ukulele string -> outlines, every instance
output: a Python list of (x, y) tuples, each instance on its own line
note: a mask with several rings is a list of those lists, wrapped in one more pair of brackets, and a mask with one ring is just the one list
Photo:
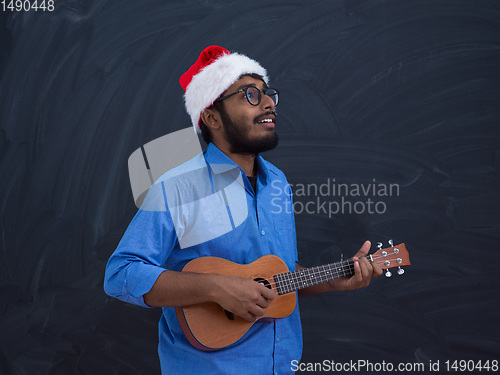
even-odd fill
[[(319, 282), (325, 282), (333, 278), (330, 278), (331, 274), (336, 275), (333, 279), (345, 276), (351, 276), (354, 272), (354, 262), (345, 261), (345, 264), (339, 265), (340, 264), (335, 264), (320, 266), (310, 268), (305, 271), (298, 270), (288, 273), (287, 279), (276, 281), (275, 276), (279, 276), (277, 275), (272, 276), (274, 281), (267, 280), (267, 285), (271, 287), (272, 290), (278, 289), (280, 283), (282, 287), (291, 285), (297, 286), (306, 282), (313, 281), (315, 285), (317, 276), (321, 278), (323, 277), (327, 279)], [(326, 268), (330, 265), (330, 269)], [(332, 270), (332, 266), (336, 266)]]
[(392, 255), (398, 254), (394, 252), (391, 253), (387, 253), (387, 255), (386, 256), (382, 255), (373, 256), (373, 254), (371, 258), (374, 259), (386, 258)]
[[(318, 266), (306, 269), (307, 271), (296, 270), (288, 273), (288, 275), (285, 280), (276, 281), (274, 277), (271, 279), (275, 281), (266, 280), (270, 288), (277, 291), (280, 286), (283, 287), (292, 284), (296, 287), (298, 283), (303, 283), (317, 277), (324, 277), (327, 279), (323, 282), (330, 280), (331, 272), (335, 274), (336, 278), (353, 275), (354, 271), (354, 263), (351, 258), (348, 260), (328, 265)], [(381, 259), (392, 260), (390, 256), (396, 254), (395, 251), (384, 256), (383, 255), (371, 256), (371, 260), (374, 261)]]
[[(286, 280), (281, 280), (277, 282), (272, 282), (268, 280), (267, 281), (271, 288), (278, 288), (278, 283), (291, 283), (304, 282), (307, 277), (324, 277), (328, 280), (331, 275), (330, 272), (336, 273), (335, 278), (352, 275), (354, 270), (354, 263), (351, 258), (346, 260), (336, 263), (313, 267), (304, 269), (307, 271), (296, 270), (285, 274), (291, 275), (286, 277)], [(375, 261), (379, 259), (393, 260), (390, 256), (398, 253), (393, 252), (388, 254), (385, 256), (382, 255), (372, 256), (370, 260)], [(345, 273), (342, 276), (341, 273)]]

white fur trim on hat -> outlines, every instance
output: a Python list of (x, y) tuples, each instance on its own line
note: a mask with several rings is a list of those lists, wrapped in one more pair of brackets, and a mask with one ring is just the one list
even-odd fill
[(201, 113), (207, 108), (226, 90), (244, 74), (258, 74), (262, 76), (264, 81), (268, 84), (268, 78), (266, 70), (256, 61), (244, 55), (236, 53), (224, 54), (212, 63), (204, 68), (197, 74), (192, 79), (186, 89), (184, 97), (186, 109), (191, 118), (191, 120), (196, 132), (200, 133), (199, 121)]

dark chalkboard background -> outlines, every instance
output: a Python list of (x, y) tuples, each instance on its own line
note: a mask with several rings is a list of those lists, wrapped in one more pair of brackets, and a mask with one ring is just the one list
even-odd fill
[[(440, 361), (442, 371), (446, 360), (500, 360), (499, 324), (500, 132), (500, 1), (461, 0), (237, 1), (209, 0), (169, 1), (56, 0), (55, 12), (0, 12), (0, 374), (158, 374), (159, 368), (156, 352), (159, 309), (143, 309), (108, 298), (102, 290), (104, 266), (136, 210), (128, 179), (127, 158), (138, 147), (161, 136), (189, 126), (178, 79), (206, 45), (217, 44), (257, 59), (268, 69), (272, 83), (282, 93), (277, 127), (282, 142), (265, 157), (283, 170), (292, 184), (323, 183), (334, 178), (337, 183), (399, 185), (399, 195), (371, 197), (385, 213), (338, 213), (330, 217), (321, 211), (296, 215), (300, 262), (308, 267), (352, 256), (364, 240), (406, 242), (412, 262), (403, 277), (379, 278), (366, 290), (301, 298), (304, 338), (303, 363), (328, 360), (344, 363), (355, 359), (394, 363)], [(334, 203), (342, 197), (328, 195), (321, 200)], [(367, 197), (343, 197), (352, 204)], [(304, 204), (317, 197), (295, 197)]]

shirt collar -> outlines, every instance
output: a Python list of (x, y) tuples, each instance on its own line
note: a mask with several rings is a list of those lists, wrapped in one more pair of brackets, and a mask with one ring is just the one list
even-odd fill
[[(218, 174), (223, 173), (235, 168), (239, 168), (242, 174), (246, 176), (245, 172), (231, 159), (225, 154), (216, 146), (212, 143), (210, 143), (207, 148), (205, 152), (205, 158), (208, 165), (210, 165), (211, 169), (213, 173)], [(269, 171), (263, 158), (258, 154), (256, 158), (257, 169), (257, 173), (262, 185), (266, 185), (269, 177)]]

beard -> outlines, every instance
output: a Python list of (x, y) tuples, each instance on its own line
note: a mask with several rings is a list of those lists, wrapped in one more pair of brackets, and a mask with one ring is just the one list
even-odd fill
[(219, 112), (225, 129), (225, 135), (226, 139), (230, 145), (232, 153), (251, 154), (257, 154), (274, 149), (279, 144), (279, 138), (273, 129), (269, 129), (269, 131), (261, 137), (252, 139), (248, 135), (249, 129), (242, 124), (232, 121), (222, 108)]

